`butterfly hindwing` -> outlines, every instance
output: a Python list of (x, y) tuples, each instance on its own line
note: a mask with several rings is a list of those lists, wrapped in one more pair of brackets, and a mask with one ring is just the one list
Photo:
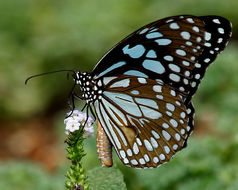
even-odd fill
[(97, 78), (112, 76), (120, 74), (135, 76), (153, 79), (158, 79), (171, 86), (178, 91), (188, 96), (187, 104), (191, 99), (192, 95), (195, 93), (207, 67), (216, 57), (218, 53), (223, 50), (231, 34), (231, 26), (229, 21), (221, 17), (215, 16), (209, 16), (199, 17), (188, 15), (166, 18), (152, 23), (145, 26), (136, 31), (120, 42), (105, 55), (99, 62), (93, 71), (93, 75)]
[(188, 122), (192, 123), (193, 117), (193, 110), (185, 106), (183, 100), (183, 96), (175, 91), (169, 86), (151, 79), (140, 78), (132, 76), (118, 76), (116, 77), (110, 77), (104, 80), (105, 89), (100, 100), (95, 101), (94, 105), (99, 121), (113, 145), (119, 157), (125, 165), (142, 168), (147, 167), (157, 167), (161, 164), (171, 159), (174, 154), (183, 148), (186, 144), (187, 139), (193, 128), (193, 126), (188, 126)]

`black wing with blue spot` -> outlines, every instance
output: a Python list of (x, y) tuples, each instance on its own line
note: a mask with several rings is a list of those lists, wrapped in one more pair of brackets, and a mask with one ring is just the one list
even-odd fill
[(120, 74), (142, 77), (159, 81), (171, 86), (186, 97), (187, 104), (189, 103), (193, 94), (195, 93), (200, 82), (204, 75), (205, 71), (208, 66), (225, 47), (231, 35), (231, 23), (223, 17), (215, 16), (205, 16), (199, 17), (188, 15), (184, 15), (182, 16), (175, 16), (156, 21), (139, 29), (121, 41), (104, 56), (97, 64), (92, 73), (96, 78), (101, 78), (111, 76), (116, 76)]

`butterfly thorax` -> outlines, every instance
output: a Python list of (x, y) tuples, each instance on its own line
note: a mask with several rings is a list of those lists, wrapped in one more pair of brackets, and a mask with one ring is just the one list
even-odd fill
[(76, 72), (76, 76), (75, 74), (74, 79), (75, 80), (77, 85), (78, 83), (82, 92), (83, 93), (82, 98), (86, 100), (87, 103), (89, 103), (93, 102), (98, 99), (101, 99), (102, 89), (102, 84), (101, 80), (94, 80), (90, 73), (84, 72)]

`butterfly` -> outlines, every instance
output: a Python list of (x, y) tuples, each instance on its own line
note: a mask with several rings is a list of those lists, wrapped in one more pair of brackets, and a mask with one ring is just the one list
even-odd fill
[(218, 16), (203, 16), (181, 15), (166, 18), (156, 21), (142, 27), (131, 34), (116, 45), (99, 61), (91, 73), (85, 72), (74, 72), (73, 77), (76, 85), (79, 85), (83, 95), (81, 96), (72, 91), (72, 101), (76, 97), (86, 101), (87, 113), (95, 111), (98, 122), (97, 147), (99, 156), (103, 165), (112, 166), (111, 153), (111, 146), (113, 146), (120, 160), (127, 166), (138, 168), (155, 168), (168, 161), (178, 152), (186, 146), (187, 140), (194, 128), (194, 110), (191, 100), (196, 91), (203, 77), (208, 66), (214, 61), (217, 56), (226, 46), (231, 36), (231, 23), (225, 18)]

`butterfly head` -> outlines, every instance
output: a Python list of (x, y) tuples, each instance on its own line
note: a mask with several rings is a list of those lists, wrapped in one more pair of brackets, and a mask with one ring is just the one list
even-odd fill
[(101, 99), (102, 91), (102, 84), (101, 80), (94, 80), (90, 73), (84, 72), (76, 72), (73, 74), (73, 78), (75, 82), (75, 83), (79, 85), (82, 92), (83, 93), (82, 98), (86, 100), (87, 103), (93, 102), (97, 99)]

